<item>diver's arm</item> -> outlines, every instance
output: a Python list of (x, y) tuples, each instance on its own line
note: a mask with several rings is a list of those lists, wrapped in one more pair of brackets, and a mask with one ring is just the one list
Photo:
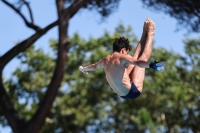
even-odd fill
[(165, 69), (164, 68), (166, 64), (165, 62), (155, 62), (157, 61), (153, 62), (149, 62), (140, 60), (135, 60), (132, 56), (128, 55), (123, 55), (121, 59), (122, 59), (126, 67), (126, 64), (132, 64), (138, 66), (142, 68), (153, 68), (153, 69), (161, 71)]
[(126, 67), (128, 63), (129, 64), (130, 64), (138, 66), (142, 68), (149, 68), (150, 66), (149, 67), (150, 63), (149, 62), (140, 60), (136, 60), (136, 59), (129, 55), (121, 55), (121, 60)]
[(104, 68), (103, 67), (104, 58), (98, 62), (97, 63), (86, 66), (85, 67), (81, 66), (79, 68), (83, 73), (88, 74), (87, 71), (93, 71), (100, 68)]

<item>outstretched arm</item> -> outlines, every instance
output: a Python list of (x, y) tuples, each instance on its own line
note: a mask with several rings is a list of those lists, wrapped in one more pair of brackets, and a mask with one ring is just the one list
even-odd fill
[(144, 61), (140, 60), (136, 60), (132, 57), (128, 55), (124, 55), (123, 57), (122, 55), (122, 59), (124, 62), (125, 66), (127, 66), (127, 64), (131, 64), (136, 65), (142, 68), (152, 68), (159, 71), (163, 71), (166, 64), (165, 62), (156, 62), (156, 61), (151, 63), (151, 62)]
[(142, 68), (149, 68), (150, 66), (149, 67), (150, 63), (145, 61), (137, 60), (138, 61), (130, 62), (130, 63), (134, 65), (136, 65)]
[(104, 58), (98, 62), (97, 63), (86, 66), (85, 67), (81, 66), (79, 68), (83, 73), (88, 74), (87, 71), (93, 71), (100, 68), (104, 68), (103, 67)]
[(121, 60), (126, 67), (129, 63), (130, 64), (135, 65), (140, 67), (143, 68), (149, 68), (149, 64), (151, 64), (149, 62), (141, 60), (138, 60), (129, 55), (121, 55)]

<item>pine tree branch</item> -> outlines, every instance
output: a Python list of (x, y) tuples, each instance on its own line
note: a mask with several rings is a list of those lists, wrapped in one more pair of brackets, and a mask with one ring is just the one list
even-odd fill
[(3, 86), (2, 79), (1, 77), (0, 90), (0, 106), (1, 110), (6, 118), (13, 131), (13, 132), (18, 133), (18, 129), (22, 127), (24, 123), (24, 121), (20, 118), (18, 113), (15, 109), (13, 104), (11, 102)]
[(9, 124), (14, 132), (17, 133), (20, 128), (24, 125), (24, 122), (19, 116), (8, 96), (3, 85), (2, 74), (2, 72), (6, 64), (11, 60), (18, 54), (21, 52), (22, 52), (32, 45), (33, 43), (48, 31), (52, 28), (58, 25), (58, 21), (56, 21), (50, 24), (45, 28), (38, 31), (33, 35), (27, 39), (23, 41), (14, 47), (2, 56), (0, 58), (0, 80), (0, 107), (3, 112), (3, 113), (8, 121)]
[(31, 21), (32, 24), (34, 24), (33, 14), (29, 4), (30, 3), (25, 0), (22, 0), (27, 7), (28, 9)]
[(4, 70), (3, 69), (7, 63), (11, 60), (17, 55), (21, 52), (22, 52), (32, 45), (33, 43), (48, 31), (52, 28), (58, 25), (58, 20), (50, 24), (46, 27), (43, 29), (41, 29), (35, 33), (35, 34), (31, 36), (27, 39), (21, 42), (15, 46), (2, 56), (0, 58), (0, 70)]
[(87, 5), (91, 0), (76, 0), (72, 5), (64, 10), (65, 14), (69, 16), (71, 18), (77, 13), (79, 9)]
[(33, 20), (33, 18), (31, 10), (29, 6), (27, 4), (27, 6), (29, 10), (29, 12), (31, 15), (32, 22), (30, 24), (28, 21), (25, 17), (21, 12), (19, 12), (21, 11), (16, 8), (15, 7), (15, 6), (8, 2), (9, 1), (3, 0), (1, 1), (3, 2), (8, 6), (14, 10), (17, 14), (19, 14), (24, 21), (27, 27), (28, 27), (36, 31), (41, 29), (40, 28), (40, 27), (36, 25), (34, 25)]

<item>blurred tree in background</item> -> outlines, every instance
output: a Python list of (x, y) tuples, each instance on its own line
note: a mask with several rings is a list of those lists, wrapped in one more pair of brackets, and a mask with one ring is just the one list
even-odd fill
[[(64, 132), (139, 132), (143, 132), (147, 131), (154, 132), (186, 132), (191, 131), (195, 132), (200, 132), (199, 123), (200, 125), (200, 102), (199, 79), (200, 39), (185, 39), (186, 56), (184, 57), (172, 51), (168, 51), (162, 48), (154, 48), (151, 60), (160, 60), (167, 61), (167, 67), (164, 73), (147, 70), (143, 93), (138, 99), (125, 101), (117, 96), (111, 89), (105, 79), (104, 70), (99, 70), (88, 75), (84, 75), (77, 69), (80, 64), (85, 65), (93, 63), (99, 60), (111, 52), (113, 39), (121, 35), (129, 38), (132, 45), (135, 46), (138, 41), (130, 28), (124, 28), (122, 24), (116, 28), (116, 32), (111, 36), (107, 31), (102, 37), (96, 38), (91, 38), (87, 41), (81, 38), (81, 35), (76, 34), (72, 37), (68, 39), (68, 28), (69, 20), (82, 8), (91, 10), (95, 10), (100, 13), (102, 17), (106, 17), (116, 10), (119, 4), (120, 0), (55, 0), (58, 15), (58, 19), (43, 28), (34, 23), (34, 19), (30, 5), (26, 0), (18, 0), (10, 2), (7, 0), (2, 0), (3, 3), (15, 11), (22, 19), (27, 27), (34, 30), (36, 32), (26, 39), (18, 43), (10, 50), (0, 57), (0, 120), (3, 125), (10, 125), (14, 133), (31, 133), (44, 132)], [(169, 2), (147, 1), (142, 0), (149, 8), (154, 7), (167, 13), (174, 17), (184, 26), (195, 32), (199, 31), (199, 12), (199, 2), (193, 1), (188, 2), (182, 1), (167, 1)], [(50, 42), (53, 54), (44, 53), (42, 49), (36, 49), (31, 45), (55, 26), (58, 26), (58, 32), (59, 36), (58, 40), (52, 39)], [(2, 73), (5, 66), (16, 56), (20, 59), (21, 64), (13, 74), (12, 78), (4, 81)], [(27, 7), (30, 17), (30, 22), (21, 11), (22, 6)], [(161, 9), (157, 7), (165, 7)]]
[[(199, 126), (200, 109), (199, 106), (200, 102), (199, 73), (200, 53), (198, 49), (200, 45), (199, 40), (185, 40), (186, 52), (187, 56), (183, 57), (172, 51), (168, 51), (162, 48), (154, 48), (150, 61), (157, 60), (167, 61), (166, 72), (158, 72), (147, 68), (145, 82), (143, 92), (139, 98), (132, 100), (123, 100), (112, 90), (106, 80), (103, 69), (98, 70), (85, 75), (78, 70), (79, 64), (87, 65), (98, 61), (108, 54), (112, 53), (112, 44), (115, 38), (121, 35), (128, 37), (133, 48), (137, 45), (138, 40), (130, 27), (125, 28), (121, 23), (112, 35), (105, 31), (104, 35), (98, 38), (91, 38), (87, 41), (83, 39), (77, 34), (69, 38), (71, 46), (68, 53), (68, 63), (65, 67), (65, 76), (50, 113), (45, 120), (45, 124), (41, 130), (40, 133), (55, 132), (63, 133), (70, 132), (123, 132), (130, 133), (134, 132), (143, 133), (147, 131), (153, 132), (175, 132), (180, 133), (192, 131), (196, 133), (200, 131)], [(21, 66), (19, 66), (13, 74), (12, 78), (4, 83), (15, 106), (22, 118), (28, 121), (37, 109), (40, 102), (44, 96), (54, 67), (54, 61), (56, 58), (57, 41), (51, 38), (50, 43), (53, 55), (46, 54), (40, 49), (30, 48), (26, 51), (18, 56), (21, 61)], [(5, 119), (0, 120), (6, 124)]]
[[(35, 33), (26, 39), (18, 43), (12, 48), (0, 57), (0, 103), (1, 111), (4, 116), (14, 132), (17, 133), (35, 133), (39, 132), (45, 121), (46, 116), (48, 115), (57, 94), (59, 88), (63, 79), (67, 57), (68, 49), (70, 48), (70, 44), (68, 42), (68, 28), (69, 20), (82, 8), (91, 10), (95, 10), (100, 13), (103, 18), (106, 17), (114, 11), (118, 6), (120, 0), (55, 0), (55, 4), (57, 11), (58, 19), (53, 22), (50, 22), (50, 24), (43, 28), (36, 24), (34, 18), (31, 7), (29, 2), (25, 0), (16, 0), (14, 1), (2, 0), (3, 3), (14, 11), (21, 17), (27, 27), (35, 31)], [(48, 84), (41, 84), (41, 85), (46, 93), (43, 97), (40, 97), (40, 102), (37, 107), (37, 109), (32, 115), (29, 121), (24, 120), (19, 114), (15, 106), (11, 100), (8, 93), (11, 90), (6, 90), (6, 86), (3, 83), (3, 77), (2, 72), (4, 68), (9, 62), (11, 60), (31, 46), (31, 45), (55, 26), (58, 26), (58, 40), (56, 53), (57, 55), (54, 66), (51, 77), (47, 77)], [(22, 7), (26, 7), (28, 13), (22, 13)], [(28, 85), (27, 85), (23, 88), (28, 91), (32, 91), (27, 89)], [(29, 19), (27, 18), (25, 14), (29, 14)], [(35, 96), (35, 93), (31, 94)], [(41, 89), (40, 87), (36, 89)]]

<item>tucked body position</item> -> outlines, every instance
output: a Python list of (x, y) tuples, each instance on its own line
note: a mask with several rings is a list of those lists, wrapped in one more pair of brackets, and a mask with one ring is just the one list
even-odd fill
[(116, 38), (113, 44), (113, 53), (103, 58), (98, 62), (97, 63), (86, 66), (80, 66), (79, 68), (83, 73), (88, 74), (88, 71), (93, 71), (100, 68), (104, 68), (106, 78), (108, 82), (111, 87), (121, 98), (126, 99), (132, 99), (136, 98), (141, 94), (143, 87), (143, 83), (145, 76), (145, 69), (148, 68), (152, 68), (156, 70), (163, 70), (164, 66), (165, 66), (165, 62), (151, 62), (153, 63), (148, 62), (152, 52), (152, 45), (153, 37), (155, 33), (155, 23), (149, 18), (145, 20), (143, 28), (143, 32), (140, 40), (135, 50), (133, 56), (129, 55), (129, 51), (131, 50), (131, 46), (129, 43), (128, 39), (122, 36), (123, 37)]

